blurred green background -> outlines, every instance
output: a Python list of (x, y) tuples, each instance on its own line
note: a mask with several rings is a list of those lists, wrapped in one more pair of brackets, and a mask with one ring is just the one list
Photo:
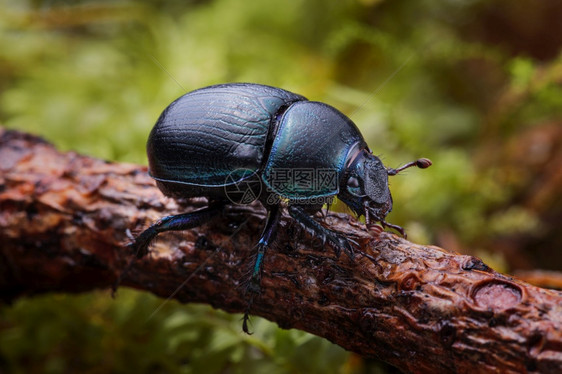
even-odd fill
[[(247, 81), (282, 87), (339, 108), (356, 122), (374, 151), (389, 167), (424, 156), (435, 163), (429, 170), (411, 170), (391, 179), (395, 208), (388, 221), (405, 227), (411, 241), (439, 245), (459, 252), (477, 255), (502, 272), (530, 269), (562, 270), (562, 130), (562, 2), (555, 0), (487, 0), (386, 1), (382, 0), (311, 0), (71, 1), (0, 1), (0, 125), (40, 134), (63, 150), (71, 150), (111, 160), (146, 163), (144, 143), (159, 113), (175, 98), (193, 89), (216, 83)], [(94, 373), (117, 372), (255, 373), (366, 373), (393, 372), (389, 367), (346, 352), (324, 340), (295, 330), (280, 330), (273, 324), (254, 317), (255, 336), (241, 334), (240, 318), (207, 307), (169, 303), (147, 321), (162, 301), (151, 295), (122, 289), (114, 300), (107, 291), (83, 295), (45, 295), (0, 306), (0, 372)]]

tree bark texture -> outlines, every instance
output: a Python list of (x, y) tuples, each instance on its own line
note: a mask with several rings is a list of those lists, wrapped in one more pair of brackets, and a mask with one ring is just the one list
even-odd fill
[[(562, 372), (562, 292), (535, 287), (494, 271), (477, 258), (449, 252), (438, 247), (414, 244), (391, 233), (367, 229), (349, 215), (330, 213), (322, 222), (360, 244), (353, 260), (344, 255), (337, 258), (333, 249), (301, 230), (287, 216), (283, 217), (275, 243), (266, 253), (262, 281), (262, 293), (255, 297), (250, 313), (277, 322), (280, 327), (301, 329), (323, 337), (362, 356), (379, 358), (407, 372), (425, 373), (446, 372)], [(204, 198), (181, 202), (164, 197), (147, 174), (146, 168), (130, 164), (112, 163), (70, 152), (62, 153), (40, 138), (0, 128), (0, 293), (5, 302), (21, 296), (49, 292), (82, 292), (111, 286), (133, 258), (126, 245), (128, 228), (136, 234), (160, 217), (195, 210), (207, 205)], [(193, 230), (160, 234), (152, 244), (150, 255), (132, 263), (121, 284), (148, 291), (165, 298), (170, 296), (182, 302), (201, 302), (231, 312), (244, 312), (248, 302), (244, 285), (253, 264), (254, 250), (264, 222), (265, 212), (259, 205), (231, 206), (213, 221)]]

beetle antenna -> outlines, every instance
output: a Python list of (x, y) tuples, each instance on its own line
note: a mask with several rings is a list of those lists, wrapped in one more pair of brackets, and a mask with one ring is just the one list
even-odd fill
[(403, 165), (398, 168), (394, 169), (395, 168), (387, 168), (387, 171), (388, 175), (392, 176), (397, 174), (402, 171), (408, 168), (415, 166), (419, 168), (423, 169), (427, 168), (432, 165), (432, 161), (426, 158), (420, 158), (420, 159), (408, 163)]

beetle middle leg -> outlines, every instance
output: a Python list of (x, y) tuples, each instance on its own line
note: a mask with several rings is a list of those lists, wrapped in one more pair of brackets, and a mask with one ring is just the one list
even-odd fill
[(243, 318), (243, 331), (248, 334), (249, 334), (248, 326), (249, 314), (251, 306), (252, 305), (254, 296), (260, 292), (261, 274), (263, 266), (263, 261), (266, 250), (275, 237), (281, 216), (281, 209), (278, 205), (274, 205), (268, 208), (268, 214), (265, 226), (257, 246), (257, 253), (250, 280), (247, 287), (247, 291), (251, 293), (249, 302)]
[(326, 240), (330, 241), (335, 248), (336, 253), (339, 257), (340, 250), (343, 249), (350, 258), (353, 259), (354, 252), (349, 240), (331, 230), (327, 229), (315, 220), (306, 212), (305, 208), (299, 205), (290, 205), (288, 209), (290, 216), (293, 218), (310, 233), (321, 238), (324, 243)]

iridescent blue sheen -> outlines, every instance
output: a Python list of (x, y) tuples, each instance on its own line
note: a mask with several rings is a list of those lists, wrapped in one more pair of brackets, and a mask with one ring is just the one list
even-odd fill
[[(263, 180), (268, 187), (283, 197), (294, 200), (336, 195), (339, 191), (339, 182), (345, 170), (345, 163), (354, 144), (360, 143), (366, 145), (360, 132), (352, 121), (336, 109), (326, 104), (318, 102), (304, 102), (300, 101), (293, 104), (286, 110), (281, 118), (278, 130), (271, 149), (270, 156), (264, 169)], [(290, 183), (281, 187), (275, 180), (279, 170), (290, 170), (293, 174)], [(306, 177), (311, 177), (311, 184), (305, 183), (297, 184), (294, 172), (299, 172)], [(321, 179), (333, 176), (335, 184)]]

